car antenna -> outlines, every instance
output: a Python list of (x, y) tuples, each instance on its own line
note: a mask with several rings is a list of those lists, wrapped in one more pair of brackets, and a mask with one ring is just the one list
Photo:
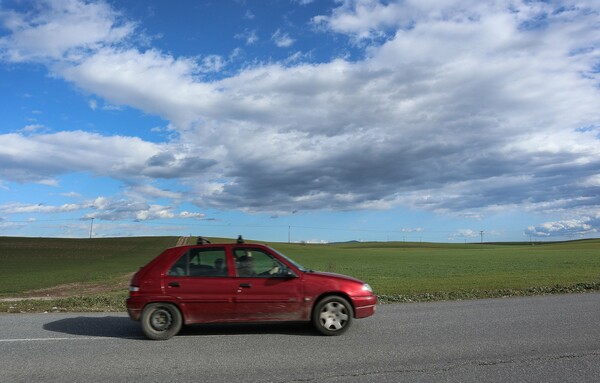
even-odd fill
[(199, 245), (210, 244), (211, 242), (205, 238), (201, 236), (199, 236), (197, 240), (197, 244)]
[(244, 244), (244, 240), (242, 236), (243, 235), (239, 235), (237, 239), (237, 244)]

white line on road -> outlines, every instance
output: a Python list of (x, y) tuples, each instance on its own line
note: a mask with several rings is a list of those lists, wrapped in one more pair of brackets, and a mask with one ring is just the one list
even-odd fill
[(16, 342), (26, 342), (47, 341), (63, 341), (70, 340), (68, 341), (81, 340), (98, 340), (121, 339), (146, 339), (141, 337), (64, 337), (60, 338), (34, 338), (12, 339), (0, 339), (0, 343), (5, 342), (3, 343)]

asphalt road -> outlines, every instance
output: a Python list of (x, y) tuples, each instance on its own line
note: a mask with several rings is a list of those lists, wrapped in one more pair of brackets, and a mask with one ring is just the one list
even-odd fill
[(355, 321), (350, 331), (339, 337), (319, 336), (305, 324), (193, 326), (167, 342), (148, 341), (144, 339), (137, 323), (120, 314), (0, 314), (0, 382), (168, 382), (465, 382), (600, 382), (600, 293), (540, 297), (393, 305), (379, 306), (375, 317)]

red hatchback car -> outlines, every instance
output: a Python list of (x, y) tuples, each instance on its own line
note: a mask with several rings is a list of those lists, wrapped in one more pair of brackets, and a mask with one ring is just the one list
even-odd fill
[(127, 306), (129, 315), (133, 320), (140, 321), (144, 333), (149, 339), (166, 340), (177, 334), (184, 324), (286, 321), (311, 321), (319, 332), (325, 335), (339, 335), (348, 329), (354, 318), (362, 318), (374, 315), (377, 299), (369, 285), (359, 280), (346, 276), (308, 270), (267, 245), (245, 244), (242, 239), (235, 244), (212, 244), (200, 237), (198, 245), (176, 247), (168, 249), (138, 271), (132, 278)]

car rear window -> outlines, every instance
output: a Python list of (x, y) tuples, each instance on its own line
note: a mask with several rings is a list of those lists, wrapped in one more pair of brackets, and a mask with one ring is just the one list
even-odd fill
[(168, 272), (168, 276), (210, 277), (222, 277), (228, 275), (225, 248), (192, 248), (177, 260)]

